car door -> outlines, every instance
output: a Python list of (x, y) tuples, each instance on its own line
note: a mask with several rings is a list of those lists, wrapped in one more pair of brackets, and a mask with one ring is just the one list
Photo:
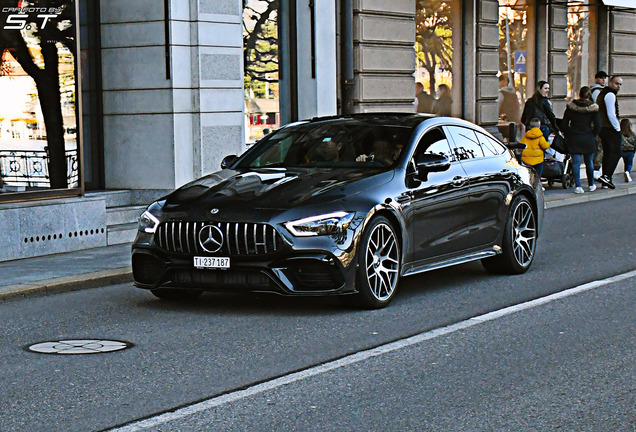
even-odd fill
[[(419, 142), (409, 164), (411, 172), (407, 172), (407, 183), (410, 187), (406, 193), (410, 202), (409, 215), (411, 226), (411, 236), (413, 248), (413, 259), (415, 266), (456, 254), (463, 248), (463, 240), (462, 235), (466, 221), (464, 207), (469, 201), (469, 189), (467, 176), (459, 162), (452, 153), (449, 142), (442, 129), (438, 127), (425, 133)], [(421, 153), (440, 154), (446, 156), (450, 161), (450, 168), (445, 171), (428, 173), (427, 178), (416, 180), (413, 177), (415, 173), (415, 160)]]
[(470, 188), (470, 197), (466, 210), (467, 220), (465, 242), (466, 249), (478, 249), (493, 244), (500, 232), (505, 221), (506, 211), (505, 201), (508, 194), (512, 189), (511, 180), (515, 170), (506, 165), (505, 148), (501, 144), (497, 147), (490, 141), (486, 135), (467, 127), (455, 126), (447, 126), (447, 132), (450, 137), (454, 151), (468, 177)]

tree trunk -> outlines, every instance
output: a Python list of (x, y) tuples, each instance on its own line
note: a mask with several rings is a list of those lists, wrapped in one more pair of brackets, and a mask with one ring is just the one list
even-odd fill
[(64, 136), (64, 128), (61, 107), (61, 98), (57, 73), (55, 76), (48, 76), (44, 79), (36, 83), (38, 90), (39, 99), (45, 123), (47, 136), (48, 156), (48, 167), (50, 179), (50, 186), (55, 189), (68, 188), (67, 175), (67, 165)]

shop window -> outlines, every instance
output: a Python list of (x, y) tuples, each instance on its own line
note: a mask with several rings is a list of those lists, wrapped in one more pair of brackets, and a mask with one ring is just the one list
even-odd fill
[(593, 77), (597, 71), (596, 68), (597, 61), (596, 54), (596, 33), (593, 29), (596, 27), (591, 23), (595, 18), (596, 7), (588, 7), (589, 0), (578, 3), (568, 6), (568, 36), (569, 42), (567, 54), (568, 54), (568, 98), (573, 99), (578, 97), (579, 89), (583, 86), (589, 86), (593, 81)]
[(245, 0), (243, 14), (244, 66), (246, 132), (246, 141), (249, 143), (259, 139), (272, 130), (280, 127), (280, 97), (279, 74), (279, 0)]
[(44, 13), (33, 2), (15, 1), (13, 6), (7, 6), (10, 2), (4, 2), (0, 15), (0, 24), (4, 27), (0, 34), (0, 94), (2, 98), (0, 109), (0, 189), (1, 193), (77, 188), (79, 184), (78, 128), (76, 98), (76, 18), (75, 1), (58, 1)]
[(418, 104), (417, 111), (433, 113), (440, 115), (461, 116), (461, 110), (461, 33), (461, 2), (457, 0), (416, 0), (416, 70), (415, 74), (416, 82), (416, 92)]
[(500, 122), (511, 122), (520, 123), (522, 109), (527, 97), (534, 92), (535, 34), (534, 1), (528, 0), (499, 0), (499, 116)]

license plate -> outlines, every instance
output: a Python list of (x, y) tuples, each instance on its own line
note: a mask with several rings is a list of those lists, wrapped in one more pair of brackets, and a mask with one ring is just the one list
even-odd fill
[(204, 257), (194, 256), (194, 267), (201, 269), (230, 269), (230, 257)]

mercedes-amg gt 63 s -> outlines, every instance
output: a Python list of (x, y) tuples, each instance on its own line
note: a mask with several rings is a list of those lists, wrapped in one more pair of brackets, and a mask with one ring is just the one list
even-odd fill
[(487, 272), (517, 274), (525, 272), (532, 264), (543, 219), (544, 201), (540, 180), (533, 169), (521, 165), (509, 149), (484, 129), (464, 120), (415, 114), (362, 114), (343, 117), (320, 118), (289, 124), (262, 139), (240, 156), (228, 156), (222, 161), (221, 170), (188, 183), (150, 205), (140, 218), (138, 234), (132, 248), (132, 265), (135, 284), (166, 300), (193, 299), (203, 291), (264, 292), (301, 296), (337, 295), (358, 308), (382, 308), (395, 297), (401, 277), (480, 259)]

